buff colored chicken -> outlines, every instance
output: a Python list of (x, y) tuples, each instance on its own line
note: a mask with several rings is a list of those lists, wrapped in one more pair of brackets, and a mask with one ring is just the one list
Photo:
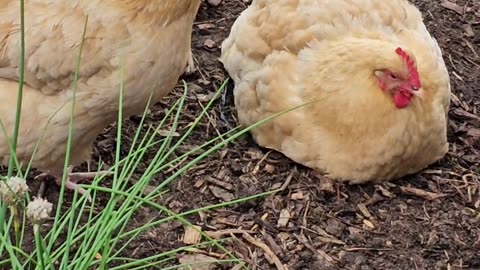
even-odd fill
[(280, 151), (295, 161), (323, 172), (334, 179), (356, 183), (387, 181), (414, 173), (443, 157), (448, 149), (446, 134), (447, 117), (450, 101), (450, 86), (449, 77), (439, 46), (426, 29), (418, 9), (405, 0), (254, 0), (233, 25), (230, 35), (223, 43), (221, 60), (235, 83), (234, 96), (240, 122), (247, 126), (274, 114), (308, 103), (304, 106), (280, 116), (252, 130), (253, 138), (262, 146)]
[[(18, 160), (25, 166), (30, 160), (37, 143), (40, 139), (38, 150), (33, 160), (33, 166), (45, 172), (42, 176), (51, 175), (60, 183), (65, 156), (73, 94), (73, 82), (76, 62), (87, 16), (88, 21), (77, 86), (74, 119), (73, 140), (70, 163), (71, 167), (89, 159), (93, 142), (106, 126), (116, 121), (118, 113), (120, 84), (124, 67), (123, 117), (143, 112), (152, 93), (152, 102), (157, 102), (172, 90), (191, 59), (191, 35), (193, 22), (200, 4), (200, 0), (163, 0), (159, 1), (137, 0), (25, 0), (25, 31), (26, 43), (25, 66), (25, 84), (17, 151)], [(0, 119), (10, 137), (13, 131), (18, 90), (20, 53), (20, 9), (18, 0), (1, 0), (0, 5)], [(70, 189), (79, 188), (76, 183), (83, 178), (91, 178), (93, 174), (73, 174), (71, 170), (65, 186)], [(8, 164), (9, 150), (6, 138), (2, 132), (0, 147), (0, 162)]]

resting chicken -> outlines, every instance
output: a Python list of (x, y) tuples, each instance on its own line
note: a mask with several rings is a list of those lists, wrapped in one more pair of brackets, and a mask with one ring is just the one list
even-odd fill
[[(85, 24), (86, 29), (75, 97), (73, 136), (70, 163), (72, 167), (89, 159), (93, 142), (106, 126), (116, 121), (118, 116), (120, 86), (123, 77), (123, 117), (143, 113), (151, 95), (151, 104), (155, 103), (172, 90), (191, 59), (191, 41), (192, 25), (200, 4), (200, 0), (164, 0), (160, 1), (138, 0), (25, 0), (25, 83), (16, 156), (23, 166), (28, 165), (38, 141), (39, 146), (31, 165), (54, 177), (59, 184), (63, 172), (73, 97), (73, 84), (77, 58), (79, 54)], [(10, 140), (13, 133), (19, 81), (20, 49), (20, 0), (3, 0), (0, 4), (0, 119)], [(5, 134), (1, 132), (0, 161), (6, 165), (9, 159), (9, 149)], [(76, 183), (81, 177), (71, 174), (66, 183), (67, 188), (78, 188)]]
[(417, 8), (405, 0), (254, 0), (235, 22), (228, 38), (223, 42), (221, 60), (235, 84), (234, 94), (236, 107), (241, 124), (250, 125), (275, 114), (300, 106), (252, 130), (253, 137), (259, 145), (280, 151), (297, 162), (320, 171), (337, 180), (357, 183), (386, 181), (417, 172), (442, 158), (449, 149), (446, 135), (447, 117), (450, 101), (450, 81), (440, 48), (423, 23), (421, 14)]

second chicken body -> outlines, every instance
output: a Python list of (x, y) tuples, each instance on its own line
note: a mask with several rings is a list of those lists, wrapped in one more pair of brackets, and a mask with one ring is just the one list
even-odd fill
[(381, 0), (303, 0), (254, 0), (235, 22), (229, 36), (222, 45), (222, 62), (235, 83), (234, 97), (240, 123), (250, 125), (274, 114), (307, 103), (311, 103), (280, 116), (252, 130), (253, 138), (262, 146), (280, 151), (295, 161), (324, 172), (341, 181), (356, 183), (386, 181), (416, 172), (442, 158), (449, 149), (446, 135), (447, 117), (450, 101), (450, 87), (449, 76), (438, 44), (425, 28), (420, 11), (406, 0), (385, 1)]

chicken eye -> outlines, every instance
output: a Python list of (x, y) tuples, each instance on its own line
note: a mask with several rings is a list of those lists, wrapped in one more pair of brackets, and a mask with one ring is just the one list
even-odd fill
[(395, 80), (399, 79), (398, 78), (395, 74), (391, 73), (388, 75), (390, 79)]

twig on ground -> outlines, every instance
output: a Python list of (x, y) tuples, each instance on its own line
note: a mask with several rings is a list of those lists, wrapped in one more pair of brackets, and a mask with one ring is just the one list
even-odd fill
[(267, 259), (267, 256), (272, 260), (278, 270), (289, 270), (282, 263), (279, 259), (266, 244), (254, 238), (250, 235), (247, 233), (243, 233), (243, 238), (252, 244), (260, 248), (265, 252), (264, 254)]

